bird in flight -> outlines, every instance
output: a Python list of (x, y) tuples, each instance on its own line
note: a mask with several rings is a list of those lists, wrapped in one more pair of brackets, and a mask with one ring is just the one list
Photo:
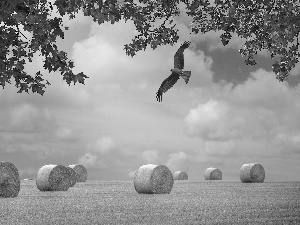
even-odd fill
[(188, 48), (191, 42), (187, 41), (185, 41), (179, 48), (175, 54), (174, 57), (174, 69), (171, 69), (172, 74), (167, 78), (163, 81), (157, 93), (156, 94), (157, 101), (162, 101), (162, 94), (169, 90), (177, 81), (180, 78), (178, 77), (182, 77), (185, 80), (186, 84), (187, 84), (191, 75), (191, 71), (182, 71), (182, 70), (184, 67), (184, 55), (183, 53), (186, 48)]

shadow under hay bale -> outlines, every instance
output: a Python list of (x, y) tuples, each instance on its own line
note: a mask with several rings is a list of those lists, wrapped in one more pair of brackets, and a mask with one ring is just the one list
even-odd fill
[(42, 167), (41, 167), (38, 172), (36, 182), (37, 188), (41, 191), (66, 191), (69, 189), (70, 183), (70, 175), (69, 171), (65, 166), (61, 165), (46, 165)]
[(262, 165), (255, 163), (251, 163), (247, 164), (244, 164), (240, 169), (240, 178), (242, 183), (263, 183), (265, 178), (265, 171)]
[(70, 186), (71, 187), (72, 187), (76, 184), (77, 176), (75, 171), (70, 167), (66, 167), (69, 171)]
[(173, 176), (171, 172), (167, 167), (163, 165), (158, 165), (148, 164), (140, 167), (136, 172), (134, 178), (134, 187), (137, 192), (143, 194), (168, 194), (171, 192), (174, 182)]
[(207, 168), (204, 175), (204, 179), (207, 180), (222, 180), (222, 173), (219, 169), (210, 167), (211, 168)]
[(180, 171), (176, 171), (173, 176), (173, 179), (176, 180), (188, 180), (188, 175), (184, 172)]
[(86, 182), (87, 178), (87, 174), (88, 176), (86, 168), (82, 165), (78, 164), (75, 164), (67, 166), (71, 168), (75, 171), (77, 180), (75, 181), (78, 182)]
[(8, 162), (2, 162), (4, 161), (0, 162), (0, 198), (10, 198), (17, 197), (19, 193), (20, 189), (20, 181), (18, 169), (12, 163)]

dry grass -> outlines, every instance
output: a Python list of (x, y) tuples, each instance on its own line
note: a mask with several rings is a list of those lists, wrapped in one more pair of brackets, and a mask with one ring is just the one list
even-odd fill
[(69, 171), (70, 175), (69, 173), (70, 177), (69, 176), (70, 179), (70, 187), (73, 187), (76, 183), (77, 178), (76, 173), (71, 167), (66, 167)]
[(36, 184), (38, 189), (41, 191), (66, 191), (69, 189), (70, 183), (70, 175), (69, 171), (65, 166), (61, 165), (45, 165), (39, 169), (37, 176)]
[(173, 176), (171, 172), (166, 166), (162, 165), (158, 165), (148, 164), (149, 165), (144, 165), (139, 168), (136, 172), (134, 178), (134, 185), (135, 189), (138, 193), (147, 194), (169, 194), (171, 191), (174, 183)]
[(75, 181), (80, 182), (86, 182), (87, 178), (87, 174), (88, 176), (86, 168), (82, 165), (76, 164), (74, 164), (72, 165), (67, 166), (71, 168), (75, 171), (77, 178), (77, 180)]
[(176, 171), (173, 176), (174, 180), (188, 180), (188, 175), (184, 172), (180, 171)]
[(222, 173), (219, 169), (210, 167), (211, 168), (207, 168), (204, 175), (204, 179), (207, 180), (222, 180)]
[(12, 163), (8, 162), (0, 162), (0, 197), (4, 198), (17, 197), (19, 193), (20, 189), (20, 181), (18, 169)]
[(262, 165), (255, 163), (251, 163), (247, 164), (244, 164), (240, 169), (240, 178), (243, 183), (263, 183), (265, 178), (265, 171)]
[(300, 182), (267, 182), (254, 184), (237, 181), (207, 182), (175, 182), (170, 194), (152, 195), (139, 194), (134, 190), (132, 181), (100, 181), (92, 180), (81, 184), (64, 192), (42, 192), (37, 189), (34, 181), (21, 181), (21, 189), (17, 198), (5, 199), (0, 200), (0, 225), (14, 225), (83, 224), (101, 224), (105, 225), (120, 224), (149, 224), (172, 225), (200, 224), (207, 225), (232, 225), (289, 224), (300, 225)]

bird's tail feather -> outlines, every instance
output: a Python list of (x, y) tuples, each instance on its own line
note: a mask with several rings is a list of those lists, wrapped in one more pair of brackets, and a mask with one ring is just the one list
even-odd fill
[(182, 71), (182, 73), (181, 77), (185, 80), (186, 84), (187, 84), (191, 75), (191, 71)]

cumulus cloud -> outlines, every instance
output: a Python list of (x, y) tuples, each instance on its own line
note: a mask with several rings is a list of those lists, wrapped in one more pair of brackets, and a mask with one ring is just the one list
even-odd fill
[(142, 152), (142, 156), (147, 162), (148, 163), (153, 164), (157, 164), (156, 162), (158, 159), (158, 151), (156, 150), (147, 150)]
[(205, 143), (204, 150), (206, 154), (206, 155), (211, 156), (223, 157), (228, 156), (232, 156), (236, 153), (237, 147), (234, 141), (230, 140), (231, 141), (206, 141)]
[(299, 132), (295, 134), (291, 134), (287, 132), (288, 133), (281, 133), (277, 134), (272, 142), (279, 152), (284, 152), (288, 151), (292, 153), (296, 153), (300, 152), (300, 132)]
[(112, 137), (107, 136), (103, 136), (105, 137), (102, 137), (96, 141), (95, 146), (95, 152), (103, 153), (107, 153), (114, 149), (116, 146), (115, 142)]
[(135, 175), (135, 173), (136, 171), (129, 169), (128, 176), (129, 178), (133, 179)]
[[(234, 128), (235, 124), (240, 122), (237, 118), (234, 119), (230, 110), (229, 104), (223, 101), (210, 100), (204, 104), (200, 104), (195, 108), (190, 110), (189, 114), (185, 117), (184, 121), (187, 125), (188, 129), (188, 133), (193, 136), (200, 136), (206, 139), (222, 139), (230, 137), (234, 137), (238, 135), (236, 129)], [(228, 121), (228, 118), (233, 119), (230, 121)], [(243, 122), (241, 119), (241, 124)]]
[[(234, 154), (236, 148), (235, 144), (235, 140), (241, 141), (245, 139), (249, 139), (253, 141), (261, 141), (270, 143), (274, 149), (283, 149), (287, 152), (292, 151), (297, 151), (295, 147), (298, 143), (299, 131), (300, 124), (294, 115), (299, 115), (299, 95), (300, 91), (299, 87), (292, 88), (288, 87), (287, 83), (281, 83), (276, 80), (273, 73), (260, 69), (255, 72), (243, 83), (239, 84), (234, 87), (229, 84), (215, 89), (211, 92), (210, 99), (203, 102), (196, 107), (191, 109), (184, 119), (187, 133), (191, 136), (198, 137), (206, 142), (204, 149), (208, 155), (227, 155)], [(217, 151), (218, 147), (221, 150)]]
[(97, 156), (90, 153), (87, 153), (85, 154), (78, 159), (78, 163), (84, 165), (87, 169), (90, 168), (94, 168), (101, 169), (106, 168), (106, 165), (102, 162), (99, 160)]
[(55, 120), (47, 108), (42, 108), (28, 103), (24, 103), (17, 106), (11, 106), (5, 107), (5, 109), (0, 112), (0, 130), (11, 131), (35, 132), (42, 131), (46, 131), (54, 129), (56, 126)]
[(171, 153), (167, 162), (166, 161), (166, 166), (173, 172), (180, 170), (187, 172), (189, 171), (189, 165), (192, 159), (191, 156), (186, 153), (182, 151), (175, 153)]
[(76, 133), (73, 129), (65, 127), (60, 127), (55, 131), (55, 135), (58, 139), (62, 140), (73, 141), (77, 141), (79, 138), (79, 134)]
[[(18, 140), (20, 139), (16, 138), (15, 137), (14, 142), (2, 142), (2, 148), (4, 153), (15, 154), (25, 153), (26, 154), (30, 156), (32, 155), (36, 158), (44, 160), (48, 158), (49, 156), (53, 154), (54, 151), (46, 146), (40, 143), (34, 143), (30, 141)], [(1, 137), (0, 139), (1, 141)]]

